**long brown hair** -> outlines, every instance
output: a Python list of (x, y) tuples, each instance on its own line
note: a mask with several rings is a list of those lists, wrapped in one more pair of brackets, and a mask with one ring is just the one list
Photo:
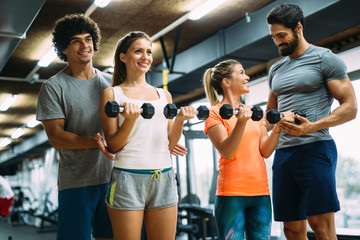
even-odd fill
[(120, 54), (122, 53), (126, 53), (132, 44), (134, 42), (139, 39), (144, 38), (148, 40), (151, 43), (150, 37), (145, 33), (140, 31), (133, 31), (131, 32), (130, 32), (120, 39), (120, 41), (118, 42), (114, 57), (114, 71), (112, 79), (112, 86), (116, 86), (122, 83), (126, 80), (127, 72), (125, 63), (120, 60)]

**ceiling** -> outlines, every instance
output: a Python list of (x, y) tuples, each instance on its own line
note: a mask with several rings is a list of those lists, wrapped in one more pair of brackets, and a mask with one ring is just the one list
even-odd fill
[[(161, 47), (160, 40), (155, 34), (182, 18), (193, 9), (205, 2), (205, 0), (112, 0), (106, 8), (96, 8), (89, 16), (99, 24), (102, 36), (100, 50), (94, 55), (94, 65), (102, 71), (112, 65), (115, 46), (119, 39), (129, 31), (138, 30), (148, 33), (153, 39), (153, 71), (147, 75), (148, 81), (155, 86), (162, 86), (161, 70), (167, 67), (173, 69), (168, 78), (168, 87), (174, 98), (175, 103), (179, 105), (204, 97), (204, 93), (201, 84), (201, 78), (205, 69), (226, 58), (238, 59), (253, 79), (265, 75), (269, 66), (279, 55), (268, 34), (268, 28), (265, 21), (266, 14), (275, 5), (286, 2), (300, 5), (306, 17), (305, 36), (309, 42), (330, 48), (337, 52), (360, 45), (360, 19), (359, 14), (360, 0), (291, 0), (287, 1), (275, 0), (229, 0), (219, 7), (198, 21), (184, 20), (181, 26), (161, 34), (166, 55)], [(43, 81), (64, 68), (66, 64), (57, 59), (45, 68), (37, 68), (37, 62), (51, 48), (51, 34), (54, 22), (59, 18), (69, 13), (85, 13), (92, 4), (92, 0), (10, 0), (12, 1), (0, 0), (0, 102), (13, 93), (19, 97), (8, 111), (0, 112), (0, 141), (11, 134), (16, 129), (23, 126), (29, 119), (35, 115), (38, 92)], [(49, 147), (42, 125), (32, 128), (24, 128), (26, 133), (17, 139), (12, 140), (12, 144), (0, 149), (0, 167), (18, 161), (35, 153), (34, 148)], [(246, 12), (250, 18), (250, 22), (246, 21)], [(28, 80), (36, 80), (38, 75), (38, 80), (31, 84)], [(167, 66), (165, 57), (170, 58)]]

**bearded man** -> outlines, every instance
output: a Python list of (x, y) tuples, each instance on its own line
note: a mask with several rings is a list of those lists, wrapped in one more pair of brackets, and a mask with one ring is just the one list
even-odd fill
[[(306, 114), (306, 118), (298, 115), (295, 117), (300, 121), (300, 125), (287, 122), (281, 124), (281, 133), (273, 164), (273, 196), (274, 216), (275, 220), (284, 222), (284, 232), (287, 239), (307, 239), (307, 222), (313, 230), (317, 239), (336, 239), (334, 213), (340, 210), (340, 207), (336, 192), (335, 175), (337, 160), (337, 151), (335, 143), (329, 133), (329, 128), (348, 122), (356, 117), (357, 109), (355, 94), (352, 84), (348, 77), (346, 67), (343, 61), (328, 49), (309, 44), (303, 36), (304, 16), (302, 11), (297, 5), (289, 4), (281, 4), (270, 11), (267, 16), (270, 34), (280, 53), (284, 57), (273, 65), (269, 72), (269, 81), (270, 91), (267, 105), (267, 109), (277, 109), (281, 112), (291, 111), (296, 112), (301, 111)], [(341, 104), (331, 113), (331, 106), (335, 98)]]

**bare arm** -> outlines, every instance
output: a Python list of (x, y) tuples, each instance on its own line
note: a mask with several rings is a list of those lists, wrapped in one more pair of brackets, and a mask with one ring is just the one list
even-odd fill
[(48, 137), (49, 141), (54, 148), (69, 149), (81, 149), (96, 148), (98, 147), (96, 137), (92, 136), (80, 136), (74, 133), (69, 132), (64, 130), (65, 120), (63, 119), (53, 119), (49, 120), (43, 120), (42, 123)]
[(116, 153), (123, 148), (132, 129), (135, 123), (136, 119), (140, 114), (140, 109), (133, 104), (126, 103), (124, 106), (124, 111), (122, 114), (125, 119), (120, 128), (119, 125), (119, 117), (113, 118), (108, 117), (105, 113), (105, 106), (108, 101), (113, 101), (114, 97), (112, 88), (107, 88), (102, 93), (100, 104), (100, 116), (106, 142), (107, 142), (109, 151), (112, 153)]
[[(195, 115), (195, 109), (192, 107), (182, 107), (180, 113), (176, 116), (175, 120), (169, 119), (168, 124), (168, 132), (169, 146), (169, 150), (172, 151), (180, 139), (184, 121), (188, 120), (194, 117)], [(168, 103), (172, 103), (172, 99), (171, 94), (167, 91), (165, 91), (166, 96), (168, 101)]]
[(233, 130), (229, 137), (225, 128), (222, 124), (215, 125), (211, 127), (207, 130), (207, 134), (211, 141), (214, 146), (224, 158), (229, 159), (234, 155), (238, 148), (240, 144), (243, 135), (247, 120), (251, 117), (252, 113), (250, 109), (246, 108), (240, 108), (237, 117), (237, 121)]
[(279, 138), (281, 130), (280, 128), (280, 124), (285, 121), (290, 122), (294, 122), (295, 120), (294, 113), (290, 111), (289, 112), (281, 113), (285, 116), (281, 118), (281, 119), (279, 123), (275, 124), (269, 136), (265, 126), (260, 126), (261, 135), (260, 144), (260, 152), (263, 157), (266, 158), (270, 157), (274, 150), (275, 150), (278, 143)]
[[(277, 96), (270, 90), (267, 103), (266, 112), (271, 109), (277, 109)], [(270, 131), (274, 126), (267, 121), (266, 122), (266, 127), (267, 131)]]
[(350, 80), (348, 79), (334, 80), (328, 81), (327, 84), (328, 89), (333, 97), (339, 101), (340, 106), (335, 109), (330, 115), (323, 118), (315, 122), (311, 122), (307, 120), (307, 119), (297, 115), (297, 118), (301, 121), (301, 125), (296, 125), (284, 122), (281, 126), (282, 129), (289, 134), (298, 136), (307, 134), (315, 132), (321, 129), (327, 128), (339, 125), (349, 121), (355, 118), (357, 113), (357, 104), (354, 90)]

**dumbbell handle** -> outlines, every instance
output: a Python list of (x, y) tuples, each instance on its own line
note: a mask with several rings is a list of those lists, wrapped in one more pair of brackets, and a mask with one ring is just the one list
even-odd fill
[[(220, 112), (220, 116), (224, 119), (229, 119), (230, 117), (239, 113), (239, 109), (234, 109), (228, 104), (224, 104), (220, 109), (219, 114)], [(258, 106), (255, 106), (251, 108), (252, 114), (251, 119), (255, 121), (258, 121), (263, 118), (263, 113), (262, 109)], [(231, 116), (230, 115), (231, 113)]]
[[(120, 106), (119, 107), (119, 113), (120, 113), (124, 112), (125, 108)], [(140, 114), (144, 111), (142, 110), (144, 109), (140, 108)]]
[[(168, 103), (164, 108), (164, 116), (168, 119), (172, 119), (177, 115), (180, 113), (181, 109), (177, 109), (176, 105), (171, 103)], [(208, 118), (209, 114), (209, 109), (205, 106), (201, 105), (203, 106), (199, 106), (196, 110), (195, 108), (195, 114), (199, 120), (204, 120)]]
[[(199, 113), (199, 112), (196, 108), (195, 110), (195, 115), (198, 115)], [(177, 109), (177, 114), (179, 114), (181, 110), (182, 109)]]
[[(294, 112), (295, 122), (296, 124), (300, 124), (301, 123), (300, 120), (299, 121), (296, 117), (296, 114), (298, 114), (298, 115), (306, 118), (306, 114), (300, 111), (301, 112), (296, 112), (298, 111)], [(280, 113), (280, 117), (279, 122), (284, 116), (284, 114), (282, 113)], [(276, 121), (275, 123), (277, 123)], [(273, 122), (272, 124), (274, 124)]]
[[(121, 106), (115, 101), (108, 101), (105, 106), (105, 112), (108, 117), (115, 117), (120, 113), (124, 112), (125, 108)], [(151, 119), (153, 116), (155, 112), (154, 107), (149, 103), (144, 103), (140, 108), (140, 112), (141, 116), (145, 119)]]

